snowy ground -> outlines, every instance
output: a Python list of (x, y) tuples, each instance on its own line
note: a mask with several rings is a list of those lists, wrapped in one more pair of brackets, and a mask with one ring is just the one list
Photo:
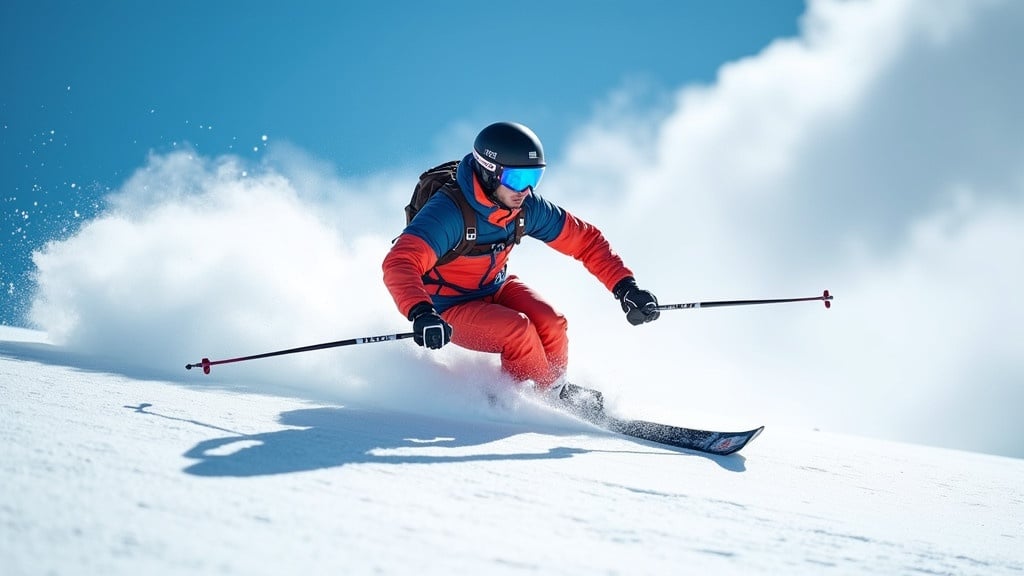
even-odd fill
[(481, 410), (452, 418), (325, 403), (236, 389), (135, 378), (96, 370), (88, 359), (69, 357), (33, 332), (3, 329), (0, 341), (0, 571), (7, 576), (43, 574), (522, 574), (1024, 574), (1024, 460), (770, 427), (739, 456), (711, 457), (666, 449), (604, 433), (570, 419), (534, 410)]

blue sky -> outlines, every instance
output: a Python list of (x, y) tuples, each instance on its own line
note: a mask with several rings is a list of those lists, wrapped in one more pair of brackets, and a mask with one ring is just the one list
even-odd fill
[[(464, 35), (411, 42), (414, 5), (378, 14), (266, 13), (249, 4), (176, 7), (174, 14), (75, 13), (36, 3), (31, 17), (4, 6), (3, 64), (21, 88), (3, 96), (3, 179), (4, 305), (76, 354), (112, 356), (177, 379), (184, 363), (409, 329), (381, 284), (380, 263), (400, 227), (413, 180), (425, 166), (464, 154), (481, 125), (511, 118), (532, 126), (546, 143), (549, 164), (540, 193), (600, 227), (640, 280), (664, 302), (817, 295), (828, 288), (836, 297), (833, 307), (790, 305), (666, 312), (659, 322), (635, 328), (626, 324), (613, 298), (579, 266), (535, 241), (517, 247), (509, 269), (540, 291), (570, 319), (570, 378), (604, 390), (610, 404), (648, 416), (710, 427), (791, 424), (1023, 457), (1024, 302), (1012, 296), (1024, 280), (1024, 80), (1015, 58), (1024, 51), (1024, 3), (1005, 0), (817, 0), (808, 4), (713, 3), (636, 4), (621, 9), (545, 8), (541, 19), (518, 3), (499, 18), (466, 3), (436, 17)], [(406, 347), (381, 347), (356, 353), (323, 353), (240, 367), (222, 377), (358, 392), (424, 378), (494, 381), (493, 358), (449, 347), (424, 357)], [(22, 273), (32, 249), (39, 283), (31, 293)]]
[(22, 326), (30, 284), (25, 275), (31, 251), (95, 214), (105, 196), (145, 163), (148, 154), (190, 146), (201, 154), (257, 157), (277, 142), (287, 141), (330, 163), (340, 175), (364, 175), (399, 166), (419, 166), (436, 160), (437, 141), (456, 124), (481, 125), (495, 119), (515, 118), (543, 134), (549, 156), (559, 157), (567, 134), (589, 117), (598, 103), (626, 84), (642, 84), (652, 106), (678, 85), (711, 81), (722, 63), (758, 52), (774, 38), (795, 34), (802, 1), (748, 2), (505, 2), (483, 6), (476, 2), (178, 2), (174, 3), (42, 2), (5, 2), (0, 9), (0, 65), (8, 87), (0, 95), (0, 283), (5, 288), (0, 322)]

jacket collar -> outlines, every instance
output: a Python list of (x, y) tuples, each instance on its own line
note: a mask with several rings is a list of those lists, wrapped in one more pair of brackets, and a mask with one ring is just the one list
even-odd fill
[[(509, 209), (502, 206), (489, 197), (483, 188), (473, 169), (472, 163), (476, 163), (471, 154), (467, 154), (460, 163), (457, 172), (456, 178), (462, 192), (470, 202), (476, 212), (489, 222), (497, 226), (503, 227), (512, 222), (522, 209)], [(467, 190), (472, 190), (472, 195), (468, 194)]]

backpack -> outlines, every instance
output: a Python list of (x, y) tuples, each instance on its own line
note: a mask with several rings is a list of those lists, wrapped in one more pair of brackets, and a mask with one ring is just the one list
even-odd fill
[[(405, 208), (407, 226), (432, 196), (439, 192), (446, 194), (461, 209), (464, 225), (464, 234), (456, 246), (438, 259), (435, 267), (447, 264), (459, 256), (484, 254), (492, 251), (490, 246), (477, 247), (476, 242), (477, 235), (475, 211), (463, 194), (456, 179), (456, 173), (460, 160), (453, 160), (429, 169), (422, 173), (415, 187), (409, 204)], [(525, 219), (521, 213), (517, 219), (512, 241), (516, 244), (520, 243), (525, 229)]]

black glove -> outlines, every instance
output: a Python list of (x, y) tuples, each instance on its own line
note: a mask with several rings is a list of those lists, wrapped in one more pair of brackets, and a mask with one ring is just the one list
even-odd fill
[(452, 327), (439, 316), (431, 304), (427, 302), (421, 302), (412, 308), (409, 314), (409, 319), (413, 321), (414, 340), (418, 345), (433, 349), (439, 349), (451, 341)]
[(617, 283), (613, 290), (614, 296), (619, 300), (629, 322), (633, 325), (638, 325), (658, 319), (661, 313), (657, 308), (657, 298), (648, 291), (638, 288), (634, 278), (627, 277)]

